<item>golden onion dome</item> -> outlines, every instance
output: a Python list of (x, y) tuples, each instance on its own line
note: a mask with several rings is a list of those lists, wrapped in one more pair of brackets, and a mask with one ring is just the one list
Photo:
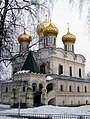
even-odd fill
[(25, 30), (24, 33), (19, 36), (18, 39), (19, 41), (30, 42), (31, 40), (31, 36), (27, 34), (26, 34)]
[(53, 34), (57, 35), (59, 32), (57, 28), (54, 24), (51, 23), (51, 20), (49, 26), (47, 26), (44, 30), (44, 34)]
[(74, 43), (76, 39), (76, 37), (72, 34), (69, 32), (69, 27), (68, 30), (67, 34), (65, 34), (62, 38), (63, 43), (68, 42), (73, 42)]
[(36, 31), (38, 35), (43, 35), (43, 31), (45, 27), (46, 28), (50, 23), (47, 18), (47, 14), (46, 17), (46, 18), (44, 22), (37, 25)]
[(37, 25), (36, 31), (38, 35), (42, 35), (43, 33), (44, 26), (43, 23), (41, 23)]

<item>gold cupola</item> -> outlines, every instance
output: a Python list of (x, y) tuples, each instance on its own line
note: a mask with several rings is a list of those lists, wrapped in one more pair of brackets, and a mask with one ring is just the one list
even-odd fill
[(68, 26), (68, 30), (67, 34), (65, 34), (62, 38), (63, 43), (68, 42), (73, 42), (74, 43), (76, 39), (76, 37), (72, 34), (69, 32), (69, 28)]
[(47, 14), (46, 17), (46, 18), (44, 22), (37, 25), (36, 31), (38, 35), (43, 35), (44, 27), (45, 29), (48, 25), (49, 26), (50, 23), (47, 18)]
[(31, 36), (27, 34), (26, 33), (24, 29), (24, 33), (19, 36), (18, 39), (20, 41), (26, 42), (30, 42), (31, 40)]
[(36, 31), (38, 35), (42, 35), (43, 33), (44, 26), (43, 23), (41, 23), (37, 25)]
[(45, 34), (52, 34), (57, 35), (59, 32), (57, 28), (54, 24), (51, 23), (51, 19), (50, 22), (49, 26), (46, 27), (43, 32)]

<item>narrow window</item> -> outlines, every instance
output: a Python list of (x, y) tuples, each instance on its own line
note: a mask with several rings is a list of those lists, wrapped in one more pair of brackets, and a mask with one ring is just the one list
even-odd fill
[(6, 87), (6, 94), (8, 91), (8, 87)]
[(86, 100), (86, 106), (88, 104), (88, 100)]
[(59, 72), (58, 70), (59, 74), (63, 74), (63, 65), (59, 65), (59, 70), (58, 68)]
[(77, 88), (77, 92), (80, 92), (80, 88), (78, 86)]
[(45, 73), (45, 64), (41, 64), (43, 65), (40, 65), (40, 73), (46, 74)]
[(50, 73), (50, 62), (47, 61), (47, 72)]
[(63, 85), (61, 85), (60, 88), (61, 91), (63, 91)]
[(69, 87), (69, 92), (73, 91), (72, 90), (72, 87), (70, 85)]
[(46, 46), (48, 46), (48, 38), (46, 38)]
[(37, 84), (35, 83), (32, 84), (33, 92), (37, 91)]
[(56, 45), (56, 39), (54, 37), (54, 45)]
[(63, 105), (65, 105), (65, 101), (63, 99)]
[(23, 92), (25, 92), (25, 86), (23, 86)]
[(81, 77), (81, 67), (79, 70), (79, 77)]
[(80, 105), (80, 101), (78, 101), (78, 105)]
[(74, 45), (72, 45), (72, 50), (74, 53)]
[(44, 40), (44, 49), (45, 47), (45, 38)]
[(71, 65), (69, 69), (70, 71), (70, 76), (72, 76), (72, 69)]
[(65, 51), (67, 51), (67, 45), (65, 45)]
[(87, 87), (85, 85), (85, 92), (87, 92)]
[(39, 84), (39, 92), (42, 93), (43, 85), (41, 84)]
[(73, 105), (73, 101), (71, 101), (71, 105)]

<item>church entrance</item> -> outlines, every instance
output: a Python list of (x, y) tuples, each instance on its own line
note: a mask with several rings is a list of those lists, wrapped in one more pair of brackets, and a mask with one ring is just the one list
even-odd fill
[(41, 97), (43, 85), (41, 84), (39, 84), (39, 89), (35, 90), (34, 91), (34, 96), (33, 94), (34, 98), (34, 106), (38, 106), (42, 105), (41, 102)]
[(41, 104), (41, 96), (40, 92), (35, 92), (34, 95), (34, 106), (40, 106)]

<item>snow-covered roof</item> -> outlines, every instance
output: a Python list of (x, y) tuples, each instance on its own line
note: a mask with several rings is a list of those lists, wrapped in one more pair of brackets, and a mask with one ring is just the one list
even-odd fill
[[(74, 77), (61, 75), (55, 74), (50, 74), (46, 76), (49, 77), (48, 79), (51, 80), (52, 79), (59, 80), (63, 80), (74, 81), (83, 82), (90, 83), (90, 80), (86, 80), (88, 79)], [(50, 77), (51, 77), (52, 78), (50, 78)]]
[(27, 70), (21, 70), (23, 71), (19, 71), (14, 74), (17, 74), (28, 73), (31, 71)]

